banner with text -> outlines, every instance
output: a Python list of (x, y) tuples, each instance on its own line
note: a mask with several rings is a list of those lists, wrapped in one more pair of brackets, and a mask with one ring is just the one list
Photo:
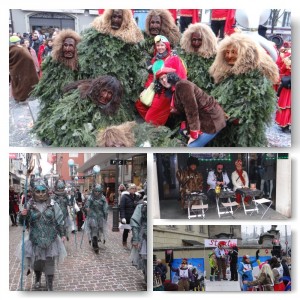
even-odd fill
[(203, 240), (205, 241), (205, 247), (209, 248), (210, 247), (217, 247), (219, 242), (222, 241), (224, 241), (226, 243), (225, 247), (229, 247), (230, 243), (234, 243), (237, 244), (237, 239), (207, 239)]

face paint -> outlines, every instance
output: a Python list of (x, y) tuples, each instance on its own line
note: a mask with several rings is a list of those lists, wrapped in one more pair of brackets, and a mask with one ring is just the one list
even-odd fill
[(196, 32), (192, 34), (191, 37), (191, 44), (195, 51), (196, 51), (201, 47), (202, 43), (202, 39), (200, 33)]

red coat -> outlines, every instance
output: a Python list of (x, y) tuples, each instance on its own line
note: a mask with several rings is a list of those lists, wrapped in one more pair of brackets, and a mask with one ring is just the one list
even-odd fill
[(229, 9), (212, 9), (211, 20), (226, 20)]

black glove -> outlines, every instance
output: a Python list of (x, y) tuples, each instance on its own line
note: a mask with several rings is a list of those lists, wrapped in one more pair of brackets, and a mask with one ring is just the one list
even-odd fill
[(256, 260), (260, 259), (259, 258), (259, 254), (260, 250), (257, 250), (256, 253)]
[(151, 61), (152, 60), (147, 60), (146, 63), (146, 68), (149, 74), (153, 74), (152, 66)]

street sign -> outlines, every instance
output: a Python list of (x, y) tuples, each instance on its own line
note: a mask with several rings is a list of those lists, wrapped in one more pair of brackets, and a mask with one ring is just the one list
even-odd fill
[(110, 164), (113, 165), (126, 165), (130, 163), (126, 160), (114, 159), (115, 160), (110, 160)]

